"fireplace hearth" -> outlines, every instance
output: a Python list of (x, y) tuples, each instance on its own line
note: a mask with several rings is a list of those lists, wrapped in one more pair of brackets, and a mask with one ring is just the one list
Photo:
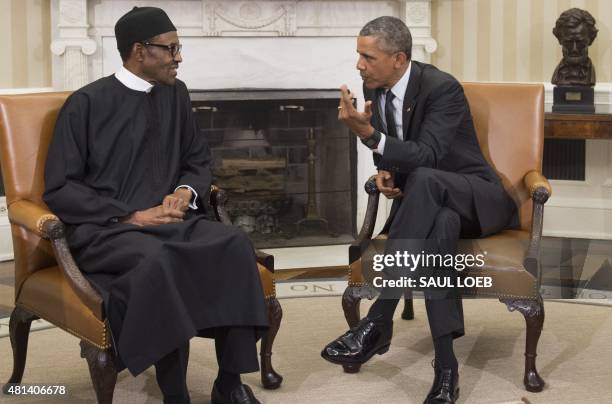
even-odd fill
[(207, 137), (212, 157), (213, 182), (228, 192), (228, 212), (234, 224), (247, 232), (258, 248), (292, 247), (351, 243), (356, 233), (356, 214), (355, 175), (356, 165), (355, 138), (337, 119), (338, 90), (293, 90), (235, 89), (210, 91), (198, 90), (191, 91), (192, 104), (203, 135)]

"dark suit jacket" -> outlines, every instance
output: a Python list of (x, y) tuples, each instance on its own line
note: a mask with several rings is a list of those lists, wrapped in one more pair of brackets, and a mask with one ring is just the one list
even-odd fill
[[(500, 179), (484, 158), (478, 142), (468, 104), (461, 85), (455, 78), (431, 65), (413, 61), (403, 104), (403, 139), (387, 136), (383, 155), (374, 154), (374, 162), (378, 169), (386, 170), (396, 173), (396, 186), (402, 187), (407, 174), (417, 167), (426, 167), (464, 175), (471, 185), (477, 214), (483, 236), (497, 232), (507, 227), (517, 226), (516, 205), (504, 190)], [(364, 96), (366, 101), (371, 100), (373, 113), (371, 123), (378, 130), (384, 133), (376, 91), (364, 87)], [(390, 215), (391, 219), (399, 204), (399, 200), (395, 200)]]

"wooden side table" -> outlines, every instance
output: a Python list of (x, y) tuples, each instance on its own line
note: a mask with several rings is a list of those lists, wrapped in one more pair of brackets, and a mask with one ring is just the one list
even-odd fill
[(612, 139), (612, 114), (572, 114), (550, 113), (545, 113), (545, 125), (544, 123), (545, 138), (564, 139)]

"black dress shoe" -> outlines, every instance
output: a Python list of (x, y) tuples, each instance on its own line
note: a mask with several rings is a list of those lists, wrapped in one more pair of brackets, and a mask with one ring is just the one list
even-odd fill
[(459, 378), (458, 371), (453, 369), (444, 369), (435, 367), (435, 378), (431, 389), (423, 404), (454, 404), (459, 397), (459, 389), (458, 380)]
[(384, 326), (378, 325), (373, 321), (366, 317), (359, 322), (356, 326), (326, 346), (321, 353), (322, 358), (336, 364), (362, 364), (366, 362), (375, 354), (382, 354), (388, 351), (392, 336), (393, 325), (392, 321)]
[(220, 392), (215, 382), (211, 395), (211, 404), (262, 404), (255, 397), (252, 390), (248, 385), (242, 384), (231, 391), (229, 395), (224, 395)]

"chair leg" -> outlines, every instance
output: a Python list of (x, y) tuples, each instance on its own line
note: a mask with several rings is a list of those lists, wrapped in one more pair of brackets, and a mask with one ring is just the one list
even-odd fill
[(4, 390), (9, 387), (8, 384), (17, 384), (21, 383), (25, 367), (27, 353), (29, 333), (32, 321), (39, 318), (19, 306), (17, 305), (11, 314), (9, 322), (9, 332), (11, 344), (13, 352), (13, 372), (4, 388)]
[(543, 390), (545, 383), (538, 373), (536, 366), (537, 346), (543, 325), (544, 319), (544, 308), (542, 298), (538, 300), (502, 300), (508, 307), (510, 311), (516, 310), (522, 313), (526, 322), (526, 341), (524, 378), (523, 382), (527, 391), (532, 392), (539, 392)]
[(117, 371), (114, 362), (114, 353), (111, 348), (106, 350), (102, 350), (82, 340), (80, 343), (81, 349), (81, 357), (86, 359), (89, 367), (92, 382), (96, 395), (99, 404), (110, 404), (112, 403), (115, 386), (117, 379)]
[[(360, 319), (360, 302), (362, 298), (360, 291), (361, 287), (352, 286), (348, 286), (343, 293), (342, 304), (345, 318), (350, 328), (356, 326)], [(343, 365), (344, 373), (359, 373), (361, 365), (359, 364), (351, 364), (349, 365)]]
[(407, 289), (404, 293), (404, 306), (403, 311), (401, 315), (401, 318), (405, 320), (413, 320), (414, 318), (413, 300), (412, 291)]
[(360, 292), (359, 294), (360, 287), (352, 286), (348, 286), (345, 290), (343, 294), (342, 301), (342, 305), (344, 313), (345, 318), (348, 324), (349, 328), (356, 326), (360, 319), (360, 302), (362, 298)]
[(271, 360), (272, 352), (272, 347), (282, 319), (282, 309), (279, 302), (275, 297), (272, 297), (266, 300), (266, 305), (270, 327), (268, 331), (263, 337), (261, 343), (260, 355), (261, 357), (261, 381), (264, 388), (269, 389), (275, 389), (279, 387), (283, 381), (283, 377), (274, 370)]

